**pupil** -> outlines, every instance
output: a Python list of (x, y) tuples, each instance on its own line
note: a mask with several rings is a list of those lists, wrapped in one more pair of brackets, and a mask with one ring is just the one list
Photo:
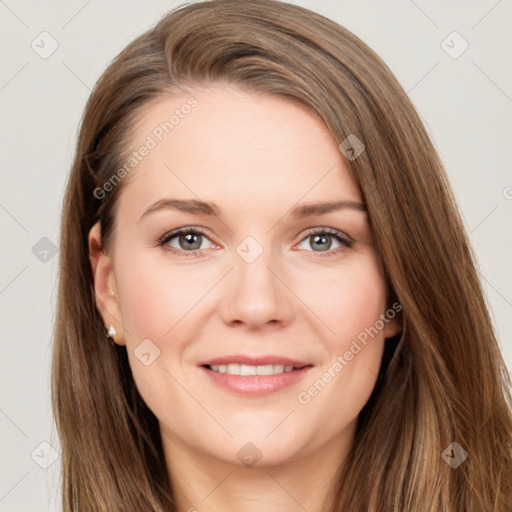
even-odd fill
[[(330, 237), (330, 235), (318, 235), (318, 234), (313, 236), (313, 243), (311, 244), (313, 248), (315, 248), (315, 244), (320, 250), (320, 251), (327, 250), (330, 248), (332, 241)], [(326, 244), (328, 245), (316, 245), (319, 244), (323, 244), (321, 243)]]
[[(191, 249), (193, 250), (198, 249), (201, 245), (201, 236), (203, 236), (199, 234), (187, 233), (189, 234), (181, 235), (180, 238), (180, 244), (185, 248)], [(191, 244), (187, 246), (187, 244)]]

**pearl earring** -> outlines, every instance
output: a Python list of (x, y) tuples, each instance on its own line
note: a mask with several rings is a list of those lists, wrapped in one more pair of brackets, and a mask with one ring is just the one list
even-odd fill
[(109, 326), (107, 330), (107, 337), (114, 346), (115, 343), (115, 335), (118, 333), (112, 324), (109, 324)]

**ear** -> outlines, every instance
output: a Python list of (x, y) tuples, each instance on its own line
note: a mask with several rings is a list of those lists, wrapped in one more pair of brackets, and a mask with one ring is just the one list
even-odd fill
[(401, 314), (402, 306), (397, 300), (393, 305), (388, 308), (385, 314), (388, 320), (383, 329), (384, 338), (390, 338), (395, 336), (402, 331), (402, 312)]
[(125, 343), (121, 311), (120, 307), (112, 258), (103, 251), (100, 222), (98, 221), (91, 229), (88, 237), (89, 257), (92, 269), (94, 284), (96, 306), (101, 315), (106, 329), (112, 323), (117, 333), (114, 338), (115, 342), (119, 345), (124, 345)]

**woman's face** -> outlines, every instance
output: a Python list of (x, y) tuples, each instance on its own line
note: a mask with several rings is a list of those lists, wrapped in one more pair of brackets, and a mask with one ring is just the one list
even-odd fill
[[(359, 205), (363, 200), (331, 135), (319, 119), (303, 107), (284, 99), (251, 94), (226, 85), (167, 97), (145, 110), (130, 146), (135, 151), (118, 205), (114, 243), (108, 254), (93, 249), (101, 242), (99, 225), (90, 230), (90, 243), (97, 297), (105, 323), (115, 325), (117, 343), (125, 346), (139, 393), (159, 420), (166, 455), (187, 451), (238, 464), (277, 464), (325, 450), (338, 450), (352, 441), (358, 415), (374, 389), (386, 338), (397, 333), (397, 319), (390, 320), (383, 271), (373, 242), (367, 214)], [(338, 202), (338, 208), (318, 207)]]

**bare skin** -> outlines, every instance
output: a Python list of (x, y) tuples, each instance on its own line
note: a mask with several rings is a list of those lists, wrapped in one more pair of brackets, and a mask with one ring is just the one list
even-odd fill
[[(376, 323), (387, 310), (385, 279), (365, 211), (349, 207), (305, 217), (292, 216), (296, 206), (322, 201), (363, 201), (335, 141), (319, 119), (303, 107), (284, 99), (251, 94), (227, 85), (179, 93), (147, 108), (137, 127), (132, 148), (139, 148), (159, 124), (192, 95), (198, 103), (141, 161), (127, 179), (118, 205), (114, 243), (110, 251), (102, 251), (100, 224), (93, 226), (89, 239), (97, 300), (106, 325), (113, 324), (117, 331), (116, 343), (126, 346), (134, 379), (143, 398), (159, 420), (167, 464), (180, 511), (321, 511), (330, 503), (330, 484), (353, 441), (358, 415), (374, 389), (386, 338), (399, 332), (396, 318), (385, 323), (380, 332), (348, 360), (345, 355), (359, 334)], [(312, 366), (298, 382), (268, 394), (249, 397), (215, 385), (200, 362), (232, 354), (283, 356), (308, 363)], [(164, 198), (202, 200), (218, 204), (218, 215), (184, 212), (168, 207), (144, 214), (147, 209)], [(194, 252), (178, 234), (161, 245), (158, 240), (175, 229), (200, 227), (203, 231), (196, 238), (201, 252)], [(160, 353), (147, 367), (135, 354), (143, 339), (152, 354)], [(334, 231), (353, 242), (350, 248), (337, 239)], [(323, 377), (324, 386), (318, 391), (307, 391)], [(263, 251), (250, 263), (242, 256)], [(256, 465), (248, 466), (247, 449)], [(342, 370), (333, 364), (343, 356)], [(324, 235), (316, 242), (312, 230)]]

